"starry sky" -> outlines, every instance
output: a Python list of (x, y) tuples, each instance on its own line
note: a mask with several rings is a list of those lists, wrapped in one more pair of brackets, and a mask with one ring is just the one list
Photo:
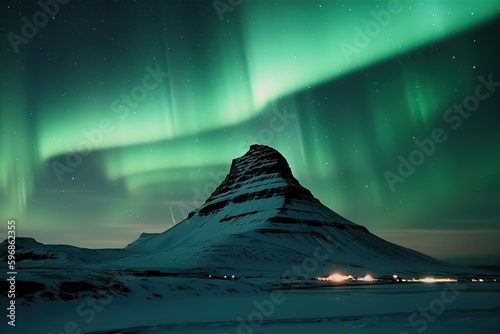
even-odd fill
[(0, 237), (5, 238), (7, 219), (16, 218), (18, 236), (31, 236), (44, 243), (63, 243), (86, 247), (123, 247), (144, 232), (162, 232), (185, 218), (187, 213), (203, 203), (227, 173), (232, 159), (245, 153), (253, 142), (276, 147), (288, 160), (296, 178), (327, 206), (385, 239), (455, 263), (500, 264), (500, 130), (500, 71), (498, 39), (500, 32), (500, 1), (261, 1), (241, 0), (199, 1), (2, 1), (0, 15), (2, 42), (0, 53), (0, 209), (5, 228), (0, 229)]

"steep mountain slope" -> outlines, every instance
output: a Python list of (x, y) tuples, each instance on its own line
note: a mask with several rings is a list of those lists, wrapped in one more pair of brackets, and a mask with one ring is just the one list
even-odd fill
[[(252, 145), (247, 153), (241, 157), (233, 160), (229, 174), (203, 205), (189, 214), (187, 219), (161, 234), (149, 236), (131, 244), (126, 249), (134, 255), (116, 263), (127, 267), (146, 268), (152, 267), (199, 270), (214, 272), (262, 273), (275, 274), (293, 272), (290, 268), (307, 267), (307, 274), (326, 274), (335, 269), (362, 276), (368, 272), (382, 274), (397, 272), (436, 272), (450, 270), (449, 266), (428, 256), (396, 245), (379, 238), (368, 231), (365, 227), (349, 221), (326, 207), (295, 179), (285, 158), (273, 148), (262, 145)], [(304, 273), (298, 268), (294, 274)]]

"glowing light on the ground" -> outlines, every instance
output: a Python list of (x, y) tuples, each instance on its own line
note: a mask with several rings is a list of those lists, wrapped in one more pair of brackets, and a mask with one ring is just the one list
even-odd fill
[(429, 283), (444, 282), (457, 282), (457, 280), (456, 279), (446, 278), (437, 278), (427, 277), (421, 280), (421, 281), (425, 283)]
[(323, 281), (342, 282), (352, 279), (353, 279), (353, 276), (349, 275), (345, 275), (337, 273), (335, 273), (327, 277), (319, 277), (318, 280)]
[(324, 281), (336, 283), (348, 283), (352, 281), (361, 282), (383, 283), (387, 283), (391, 282), (396, 283), (452, 283), (462, 281), (468, 281), (476, 283), (487, 282), (497, 282), (497, 278), (471, 278), (467, 279), (463, 278), (461, 280), (454, 278), (438, 278), (430, 276), (421, 278), (404, 278), (394, 274), (390, 279), (388, 276), (383, 276), (378, 278), (368, 274), (364, 276), (353, 276), (349, 274), (347, 275), (340, 273), (334, 273), (328, 276), (318, 277), (314, 278), (319, 281)]
[[(479, 279), (474, 278), (470, 280), (472, 281), (470, 282), (484, 282), (485, 280), (481, 278)], [(496, 282), (496, 279), (491, 280), (494, 282)]]
[(371, 275), (368, 274), (363, 277), (358, 278), (357, 280), (360, 281), (365, 281), (370, 282), (375, 281), (375, 277), (374, 279)]

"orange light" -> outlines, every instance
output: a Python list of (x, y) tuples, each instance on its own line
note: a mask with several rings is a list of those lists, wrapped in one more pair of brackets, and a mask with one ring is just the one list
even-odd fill
[(350, 275), (345, 275), (337, 273), (334, 273), (327, 278), (330, 280), (336, 282), (340, 282), (345, 281), (349, 279), (352, 279), (352, 276)]
[(318, 277), (317, 279), (321, 281), (322, 281), (343, 282), (350, 279), (352, 279), (354, 278), (350, 275), (345, 275), (337, 273), (334, 273), (327, 277)]

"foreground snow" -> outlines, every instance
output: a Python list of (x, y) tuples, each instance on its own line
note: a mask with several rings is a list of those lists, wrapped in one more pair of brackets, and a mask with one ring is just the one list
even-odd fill
[(68, 301), (42, 301), (18, 309), (17, 326), (9, 329), (8, 333), (136, 333), (287, 333), (424, 333), (498, 333), (500, 329), (500, 283), (438, 283), (430, 284), (420, 283), (410, 284), (377, 284), (294, 290), (275, 290), (229, 294), (207, 293), (198, 296), (188, 295), (176, 295), (153, 298), (138, 294), (98, 300), (91, 298)]

